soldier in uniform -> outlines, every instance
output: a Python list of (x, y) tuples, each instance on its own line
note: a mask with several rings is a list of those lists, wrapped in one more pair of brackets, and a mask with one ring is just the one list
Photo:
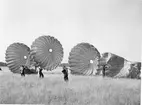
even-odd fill
[(21, 73), (21, 76), (25, 76), (25, 69), (26, 69), (24, 65), (22, 65), (20, 69)]
[(63, 66), (63, 68), (62, 72), (64, 75), (64, 81), (68, 82), (69, 78), (68, 80), (68, 68), (65, 67), (67, 66)]
[(105, 77), (106, 73), (107, 65), (103, 65), (103, 70), (102, 74), (103, 72), (103, 77)]
[(40, 78), (44, 78), (44, 76), (42, 72), (43, 69), (40, 67), (39, 70), (39, 76)]

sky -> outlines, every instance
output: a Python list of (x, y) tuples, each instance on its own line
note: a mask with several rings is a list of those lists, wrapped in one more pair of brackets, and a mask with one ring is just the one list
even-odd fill
[(33, 41), (37, 38), (42, 35), (49, 35), (53, 36), (58, 39), (61, 43), (64, 49), (64, 53), (63, 62), (68, 62), (69, 53), (73, 47), (79, 43), (84, 42), (90, 43), (96, 47), (100, 53), (109, 52), (116, 54), (123, 57), (128, 60), (133, 61), (141, 61), (141, 55), (142, 23), (142, 0), (0, 0), (0, 57), (0, 61), (5, 61), (5, 54), (7, 47), (11, 44), (15, 42), (20, 42), (25, 44), (30, 47)]

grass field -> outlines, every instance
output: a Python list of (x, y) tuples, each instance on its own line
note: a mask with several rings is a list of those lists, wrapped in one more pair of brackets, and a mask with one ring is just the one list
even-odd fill
[(25, 78), (15, 74), (7, 73), (3, 73), (5, 74), (0, 75), (0, 104), (37, 104), (58, 105), (140, 105), (140, 84), (141, 84), (140, 80), (124, 79), (118, 79), (106, 78), (91, 76), (76, 76), (70, 75), (69, 77), (70, 81), (66, 84), (63, 79), (63, 75), (59, 74), (46, 74), (46, 76), (44, 79), (40, 79), (37, 75), (33, 75), (27, 76)]

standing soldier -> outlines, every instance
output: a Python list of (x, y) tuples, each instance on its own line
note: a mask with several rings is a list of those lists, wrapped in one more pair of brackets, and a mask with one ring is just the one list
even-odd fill
[(105, 77), (106, 73), (107, 65), (103, 65), (103, 77)]
[(44, 76), (42, 72), (43, 69), (40, 67), (39, 70), (39, 76), (40, 78), (44, 78)]
[(64, 81), (68, 82), (68, 68), (65, 67), (67, 66), (63, 66), (63, 68), (62, 72), (64, 75)]
[(21, 76), (25, 76), (25, 68), (23, 64), (20, 69), (21, 73)]

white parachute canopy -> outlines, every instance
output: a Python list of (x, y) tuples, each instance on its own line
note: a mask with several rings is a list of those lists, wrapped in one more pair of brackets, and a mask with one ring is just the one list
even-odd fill
[(61, 43), (55, 38), (51, 36), (41, 36), (37, 38), (32, 44), (31, 49), (31, 54), (34, 56), (34, 60), (43, 68), (47, 70), (52, 70), (56, 68), (61, 62), (63, 58), (63, 49)]
[(69, 55), (69, 61), (68, 61), (70, 68), (72, 74), (90, 75), (94, 73), (92, 72), (97, 69), (98, 59), (100, 58), (100, 54), (96, 48), (92, 45), (88, 43), (80, 43), (78, 44), (74, 47), (72, 49)]

